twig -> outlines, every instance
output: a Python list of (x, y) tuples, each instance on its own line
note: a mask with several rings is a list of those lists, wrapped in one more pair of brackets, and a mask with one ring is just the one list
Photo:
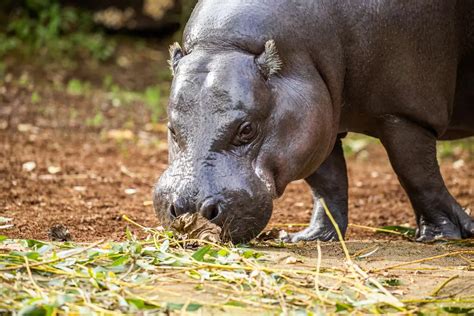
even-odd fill
[(352, 227), (364, 229), (369, 230), (375, 232), (383, 232), (402, 236), (407, 237), (406, 234), (399, 232), (391, 230), (380, 228), (378, 228), (367, 226), (355, 224), (349, 224), (350, 227)]
[(32, 275), (30, 268), (29, 261), (27, 256), (24, 256), (25, 265), (27, 272), (29, 278), (34, 287), (39, 293), (44, 299), (45, 297), (45, 296), (42, 290), (35, 281)]
[(349, 252), (345, 243), (341, 232), (337, 223), (333, 217), (326, 204), (322, 198), (321, 203), (326, 213), (335, 229), (342, 247), (346, 256), (346, 259), (351, 269), (355, 273), (360, 275), (374, 285), (383, 293), (387, 296), (388, 299), (387, 302), (395, 307), (400, 308), (404, 307), (404, 304), (395, 297), (376, 280), (371, 277), (356, 264), (352, 260), (350, 256)]
[(416, 260), (411, 261), (402, 263), (396, 264), (389, 266), (376, 269), (369, 270), (369, 272), (378, 272), (382, 271), (396, 268), (408, 265), (430, 261), (450, 256), (455, 256), (461, 254), (474, 254), (474, 250), (460, 250), (462, 251), (458, 251), (435, 256)]
[(352, 263), (352, 259), (350, 255), (347, 247), (344, 241), (344, 239), (339, 227), (337, 223), (328, 208), (324, 200), (321, 197), (320, 201), (324, 209), (326, 214), (329, 218), (336, 231), (338, 238), (348, 263)]
[(437, 287), (431, 294), (432, 298), (433, 297), (437, 296), (440, 291), (450, 282), (455, 279), (459, 277), (459, 275), (454, 275), (446, 280)]

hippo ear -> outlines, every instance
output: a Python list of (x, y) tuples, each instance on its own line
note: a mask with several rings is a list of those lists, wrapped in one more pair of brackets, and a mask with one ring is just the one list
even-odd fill
[(168, 63), (170, 67), (172, 74), (174, 75), (179, 61), (184, 55), (183, 51), (179, 43), (176, 42), (170, 46), (169, 50), (170, 56), (170, 60), (168, 60)]
[(275, 42), (274, 40), (268, 40), (265, 44), (265, 50), (261, 55), (257, 57), (256, 61), (257, 65), (265, 78), (269, 79), (268, 78), (276, 74), (281, 70), (282, 66), (282, 62), (280, 57), (279, 57)]

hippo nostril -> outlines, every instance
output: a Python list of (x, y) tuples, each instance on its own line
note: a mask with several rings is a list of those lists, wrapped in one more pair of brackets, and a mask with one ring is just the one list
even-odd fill
[(174, 202), (170, 204), (169, 209), (170, 214), (176, 218), (190, 211), (189, 203), (186, 199), (182, 198), (177, 198)]
[(174, 205), (172, 204), (171, 203), (168, 209), (169, 214), (174, 218), (178, 217), (177, 216), (176, 210)]
[(202, 205), (199, 211), (201, 214), (203, 216), (209, 220), (212, 220), (216, 218), (220, 213), (220, 209), (219, 205), (216, 201), (212, 200), (206, 200)]

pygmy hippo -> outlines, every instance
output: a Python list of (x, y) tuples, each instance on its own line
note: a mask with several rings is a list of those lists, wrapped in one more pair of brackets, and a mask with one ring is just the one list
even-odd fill
[(267, 225), (272, 212), (272, 200), (280, 196), (291, 181), (304, 178), (314, 194), (314, 210), (309, 228), (288, 236), (288, 241), (311, 240), (331, 240), (338, 237), (320, 202), (323, 197), (343, 234), (348, 226), (348, 183), (341, 139), (349, 131), (377, 137), (386, 149), (391, 163), (412, 204), (416, 216), (418, 241), (474, 237), (474, 222), (448, 191), (439, 170), (436, 154), (436, 141), (474, 136), (474, 0), (375, 1), (359, 0), (199, 0), (184, 32), (182, 45), (172, 45), (170, 64), (174, 75), (169, 102), (169, 168), (163, 173), (154, 190), (154, 206), (159, 218), (166, 222), (186, 212), (198, 212), (223, 228), (226, 237), (236, 242), (249, 241)]

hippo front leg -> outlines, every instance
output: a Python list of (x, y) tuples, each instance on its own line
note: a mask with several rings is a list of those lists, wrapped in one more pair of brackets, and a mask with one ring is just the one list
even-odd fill
[(337, 239), (337, 235), (333, 225), (327, 216), (321, 202), (323, 197), (343, 235), (346, 232), (348, 220), (348, 185), (346, 165), (343, 153), (341, 140), (338, 139), (331, 154), (316, 172), (304, 180), (310, 185), (313, 194), (314, 202), (313, 211), (309, 227), (297, 233), (289, 234), (285, 241), (289, 242), (308, 241), (315, 240), (328, 241)]
[(431, 241), (439, 239), (456, 239), (474, 237), (474, 223), (448, 191), (442, 178), (436, 156), (436, 139), (432, 132), (412, 122), (393, 116), (386, 116), (383, 120), (380, 138), (387, 151), (391, 163), (403, 187), (407, 193), (415, 211), (418, 226), (416, 236), (418, 241)]

